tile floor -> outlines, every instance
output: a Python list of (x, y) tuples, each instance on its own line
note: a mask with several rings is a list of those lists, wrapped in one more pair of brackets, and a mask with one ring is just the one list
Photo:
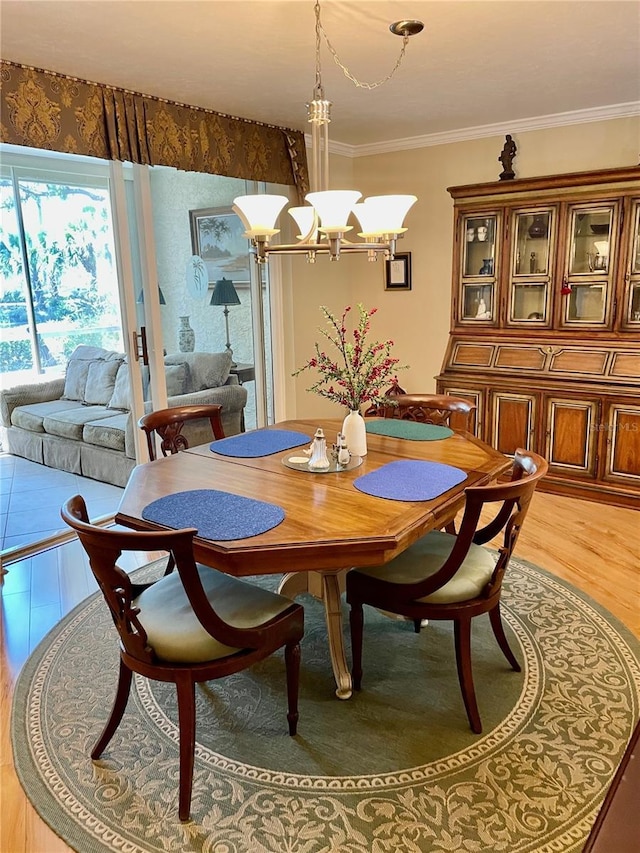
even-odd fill
[(124, 489), (80, 476), (49, 468), (22, 458), (0, 452), (0, 550), (33, 543), (39, 539), (47, 537), (64, 528), (59, 513), (60, 507), (67, 498), (78, 493), (85, 498), (91, 519), (115, 513)]

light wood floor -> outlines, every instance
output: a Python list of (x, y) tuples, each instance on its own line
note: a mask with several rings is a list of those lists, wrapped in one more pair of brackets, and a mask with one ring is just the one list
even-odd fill
[[(1, 671), (0, 676), (0, 853), (61, 853), (70, 849), (40, 819), (23, 793), (13, 767), (9, 733), (11, 699), (17, 674), (30, 652), (49, 629), (69, 610), (96, 588), (79, 545), (74, 542), (10, 566), (2, 588), (2, 610), (0, 616)], [(640, 512), (537, 493), (516, 548), (516, 554), (548, 570), (586, 592), (616, 616), (640, 638)], [(144, 554), (130, 568), (145, 561)]]

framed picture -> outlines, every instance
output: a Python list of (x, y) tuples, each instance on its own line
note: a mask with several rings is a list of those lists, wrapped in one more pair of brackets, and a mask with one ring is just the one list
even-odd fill
[(385, 290), (411, 290), (411, 252), (396, 254), (393, 260), (387, 260), (385, 263)]
[(213, 287), (216, 281), (224, 277), (234, 282), (247, 282), (251, 279), (249, 265), (251, 261), (250, 242), (244, 235), (244, 227), (239, 217), (229, 208), (210, 208), (189, 211), (193, 254), (202, 258), (208, 273), (209, 287)]

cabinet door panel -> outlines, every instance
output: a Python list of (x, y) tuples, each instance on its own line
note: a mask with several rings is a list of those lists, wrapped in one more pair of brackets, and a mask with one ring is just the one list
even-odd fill
[(534, 430), (536, 406), (536, 399), (534, 395), (515, 394), (504, 392), (492, 392), (491, 397), (492, 425), (492, 434), (490, 442), (496, 449), (507, 455), (513, 455), (518, 448), (533, 449), (534, 445)]
[(605, 478), (622, 480), (626, 482), (640, 484), (640, 407), (621, 403), (611, 405), (608, 411), (608, 416), (606, 422), (606, 442), (607, 450)]
[[(481, 438), (483, 396), (481, 391), (477, 390), (470, 390), (466, 388), (455, 386), (444, 386), (441, 393), (468, 400), (475, 404), (476, 408), (469, 413), (467, 430), (474, 435)], [(451, 417), (450, 424), (453, 429), (463, 429), (465, 424), (460, 422), (460, 416), (454, 413)]]
[(596, 468), (597, 431), (595, 427), (597, 422), (598, 403), (594, 401), (577, 401), (558, 398), (550, 398), (547, 403), (546, 457), (552, 470), (595, 476)]

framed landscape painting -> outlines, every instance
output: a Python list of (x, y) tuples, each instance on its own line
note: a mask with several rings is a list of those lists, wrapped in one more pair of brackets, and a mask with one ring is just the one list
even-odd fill
[(244, 236), (244, 227), (239, 217), (229, 208), (210, 208), (189, 211), (193, 254), (202, 258), (208, 271), (209, 286), (213, 287), (216, 281), (224, 277), (234, 282), (246, 282), (250, 280), (249, 266), (251, 257), (249, 240)]

